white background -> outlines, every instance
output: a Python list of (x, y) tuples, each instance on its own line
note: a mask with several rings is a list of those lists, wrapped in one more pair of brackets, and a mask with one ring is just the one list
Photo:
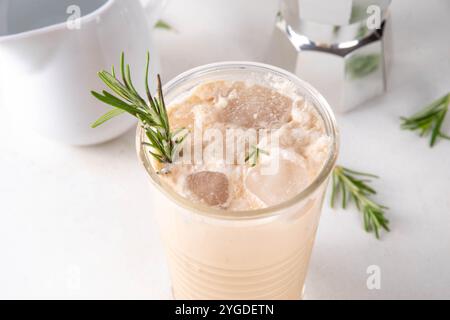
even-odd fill
[[(450, 142), (442, 141), (433, 149), (428, 148), (427, 140), (399, 129), (399, 116), (411, 114), (427, 103), (450, 91), (450, 2), (446, 0), (420, 1), (395, 0), (392, 6), (394, 47), (387, 94), (348, 114), (338, 116), (342, 137), (342, 150), (339, 162), (352, 168), (379, 174), (382, 178), (375, 183), (379, 193), (377, 199), (391, 208), (388, 213), (392, 230), (379, 241), (362, 230), (361, 215), (354, 210), (334, 211), (325, 205), (307, 282), (307, 299), (368, 298), (450, 298)], [(159, 239), (152, 216), (152, 200), (145, 175), (136, 158), (133, 131), (114, 141), (96, 147), (82, 148), (68, 147), (45, 140), (19, 124), (21, 120), (0, 111), (0, 298), (132, 298), (159, 299), (170, 298), (169, 280)], [(163, 17), (175, 27), (176, 32), (157, 30), (155, 36), (162, 55), (165, 80), (187, 69), (205, 63), (223, 60), (262, 60), (269, 40), (277, 7), (277, 0), (171, 0)], [(369, 291), (366, 286), (367, 269), (371, 264), (381, 267), (381, 290)]]

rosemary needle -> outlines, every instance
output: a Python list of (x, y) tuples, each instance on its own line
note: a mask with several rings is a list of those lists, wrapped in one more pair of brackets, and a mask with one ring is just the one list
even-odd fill
[(169, 30), (173, 30), (173, 27), (167, 22), (163, 20), (158, 20), (155, 25), (154, 28), (159, 29)]
[(249, 164), (251, 166), (249, 167), (254, 167), (258, 164), (259, 158), (261, 154), (269, 155), (270, 154), (266, 151), (256, 146), (252, 146), (250, 152), (246, 158), (245, 157), (245, 162)]

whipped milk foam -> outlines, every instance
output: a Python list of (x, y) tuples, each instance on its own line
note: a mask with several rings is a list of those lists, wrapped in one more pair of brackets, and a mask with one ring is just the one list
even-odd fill
[(269, 207), (286, 201), (298, 194), (315, 179), (328, 156), (330, 138), (326, 135), (324, 125), (314, 107), (302, 97), (290, 92), (285, 88), (271, 88), (260, 85), (238, 81), (215, 81), (202, 84), (192, 90), (188, 96), (169, 105), (169, 118), (173, 130), (186, 129), (189, 133), (178, 161), (170, 167), (170, 174), (162, 175), (162, 179), (166, 181), (175, 191), (194, 202), (233, 211), (242, 211)]

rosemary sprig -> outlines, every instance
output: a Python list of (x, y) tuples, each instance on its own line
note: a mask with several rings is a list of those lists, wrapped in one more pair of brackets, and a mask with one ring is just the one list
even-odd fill
[(115, 107), (96, 121), (92, 126), (94, 129), (107, 121), (125, 112), (130, 114), (140, 120), (141, 125), (145, 132), (149, 142), (143, 143), (151, 148), (149, 151), (153, 157), (161, 163), (166, 164), (172, 163), (181, 143), (182, 143), (185, 137), (180, 135), (180, 131), (171, 132), (166, 107), (163, 95), (160, 75), (157, 76), (157, 96), (153, 97), (150, 91), (148, 82), (150, 59), (149, 53), (147, 53), (147, 58), (145, 80), (146, 95), (147, 101), (141, 97), (133, 85), (131, 78), (130, 66), (125, 63), (125, 56), (122, 52), (121, 61), (121, 79), (117, 79), (114, 67), (112, 69), (111, 73), (104, 71), (98, 73), (100, 79), (116, 94), (114, 95), (106, 91), (99, 93), (92, 91), (93, 96), (105, 103)]
[(433, 102), (422, 110), (408, 118), (404, 117), (401, 118), (402, 122), (401, 127), (403, 130), (418, 131), (422, 137), (431, 133), (430, 142), (430, 147), (433, 147), (436, 143), (438, 138), (450, 139), (450, 137), (442, 133), (441, 129), (450, 104), (450, 92), (447, 95)]
[(254, 145), (251, 148), (249, 153), (245, 159), (245, 162), (249, 164), (251, 167), (255, 167), (257, 164), (259, 160), (260, 155), (263, 154), (268, 155), (270, 154), (266, 151)]
[(332, 184), (331, 207), (334, 207), (338, 194), (340, 194), (342, 199), (341, 200), (342, 208), (346, 209), (349, 203), (353, 201), (358, 209), (363, 215), (364, 227), (367, 232), (374, 232), (377, 239), (380, 237), (380, 229), (390, 231), (388, 226), (389, 222), (385, 217), (385, 212), (388, 208), (375, 202), (369, 198), (377, 192), (367, 184), (371, 182), (370, 178), (378, 178), (377, 176), (365, 173), (357, 172), (337, 165), (332, 176)]

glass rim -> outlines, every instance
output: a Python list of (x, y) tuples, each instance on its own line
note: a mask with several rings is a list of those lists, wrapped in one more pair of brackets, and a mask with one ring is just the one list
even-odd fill
[(310, 96), (314, 98), (314, 106), (316, 110), (323, 119), (327, 132), (332, 139), (332, 142), (327, 159), (319, 173), (310, 184), (295, 196), (290, 199), (273, 206), (259, 209), (233, 211), (212, 207), (202, 204), (193, 202), (179, 194), (162, 181), (152, 165), (151, 156), (142, 143), (145, 139), (145, 133), (141, 126), (137, 126), (136, 141), (136, 147), (138, 156), (147, 172), (150, 177), (151, 183), (161, 192), (177, 205), (202, 216), (224, 220), (256, 220), (281, 215), (283, 210), (291, 207), (305, 199), (316, 191), (329, 177), (335, 165), (337, 159), (339, 148), (339, 134), (335, 117), (333, 112), (330, 106), (324, 97), (311, 85), (297, 76), (283, 69), (270, 65), (256, 62), (238, 61), (227, 61), (203, 65), (189, 70), (180, 74), (163, 86), (163, 92), (166, 93), (191, 80), (203, 75), (212, 74), (218, 71), (227, 71), (251, 69), (259, 71), (264, 71), (276, 75), (293, 82), (297, 86), (305, 90)]

